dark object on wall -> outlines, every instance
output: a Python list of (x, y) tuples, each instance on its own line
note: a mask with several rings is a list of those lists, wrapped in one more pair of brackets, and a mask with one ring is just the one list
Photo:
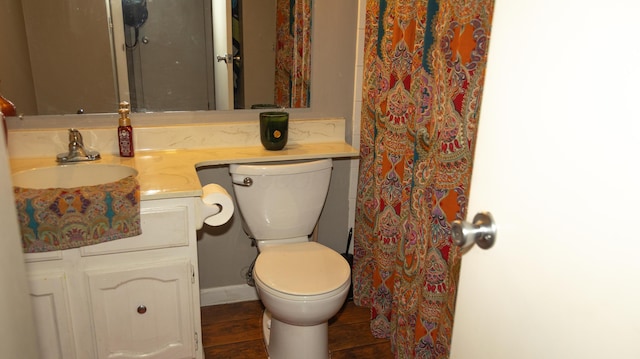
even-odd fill
[(146, 0), (122, 0), (123, 16), (124, 24), (136, 28), (140, 28), (146, 21), (148, 17), (148, 13)]
[(146, 0), (122, 0), (123, 20), (125, 25), (134, 28), (135, 32), (135, 40), (134, 44), (130, 46), (126, 44), (127, 48), (133, 49), (138, 43), (139, 33), (139, 28), (145, 23), (148, 18), (148, 13), (147, 4)]
[(9, 100), (0, 94), (0, 104), (2, 121), (2, 125), (5, 138), (8, 144), (8, 131), (5, 116), (9, 117), (10, 116), (17, 116), (17, 111), (15, 105)]

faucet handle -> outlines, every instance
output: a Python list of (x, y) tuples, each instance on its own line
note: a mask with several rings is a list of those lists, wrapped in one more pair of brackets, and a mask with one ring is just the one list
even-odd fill
[(70, 128), (69, 131), (69, 141), (70, 145), (75, 144), (83, 145), (83, 139), (81, 134), (79, 130), (74, 128)]
[(69, 136), (68, 153), (62, 153), (57, 155), (57, 162), (64, 163), (68, 162), (91, 161), (96, 160), (101, 158), (100, 153), (89, 148), (85, 149), (82, 136), (79, 130), (74, 128), (69, 128)]

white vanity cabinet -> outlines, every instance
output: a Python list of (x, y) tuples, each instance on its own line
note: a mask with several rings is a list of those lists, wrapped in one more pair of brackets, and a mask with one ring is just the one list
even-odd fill
[(57, 358), (63, 359), (108, 358), (164, 358), (169, 359), (202, 358), (199, 291), (196, 235), (195, 208), (199, 197), (141, 201), (142, 235), (64, 251), (28, 254), (26, 258), (41, 355), (42, 359)]

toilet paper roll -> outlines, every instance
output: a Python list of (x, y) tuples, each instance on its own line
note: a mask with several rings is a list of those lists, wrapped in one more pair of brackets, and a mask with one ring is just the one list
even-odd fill
[(232, 216), (234, 211), (234, 207), (233, 200), (226, 190), (222, 187), (216, 184), (208, 184), (203, 187), (202, 204), (202, 217), (205, 223), (211, 226), (219, 226), (227, 223)]

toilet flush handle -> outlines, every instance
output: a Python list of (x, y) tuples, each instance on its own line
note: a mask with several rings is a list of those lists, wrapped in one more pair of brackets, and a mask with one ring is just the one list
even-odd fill
[(253, 182), (252, 178), (249, 177), (245, 177), (242, 182), (239, 182), (233, 181), (233, 185), (234, 184), (247, 187), (252, 186)]

